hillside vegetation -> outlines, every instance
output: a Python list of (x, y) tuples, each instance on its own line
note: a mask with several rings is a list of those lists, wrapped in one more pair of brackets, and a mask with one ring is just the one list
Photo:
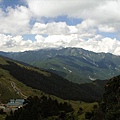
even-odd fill
[[(19, 109), (13, 113), (8, 116), (7, 116), (5, 120), (51, 120), (56, 118), (56, 120), (59, 115), (59, 120), (65, 118), (63, 119), (67, 118), (65, 119), (69, 120), (67, 119), (68, 117), (71, 118), (72, 119), (68, 119), (71, 120), (73, 119), (70, 117), (75, 117), (71, 114), (68, 116), (69, 115), (65, 115), (74, 111), (71, 105), (66, 102), (62, 103), (60, 103), (56, 100), (51, 99), (50, 97), (48, 98), (45, 96), (41, 96), (43, 97), (39, 98), (36, 96), (34, 97), (30, 97), (26, 99), (24, 104), (26, 105), (24, 107)], [(51, 119), (48, 118), (51, 117)]]
[(114, 120), (112, 119), (116, 120), (120, 120), (120, 76), (116, 76), (118, 77), (115, 77), (111, 79), (110, 80), (106, 85), (105, 88), (105, 92), (103, 98), (103, 100), (101, 104), (101, 108), (105, 119), (108, 120)]
[[(107, 84), (105, 86), (105, 92), (101, 101), (100, 103), (99, 101), (99, 108), (98, 105), (96, 103), (92, 104), (87, 104), (79, 101), (79, 103), (78, 103), (74, 101), (64, 102), (65, 103), (58, 102), (55, 98), (54, 100), (49, 97), (42, 96), (41, 98), (36, 97), (31, 97), (27, 98), (24, 104), (26, 105), (24, 107), (19, 109), (13, 113), (11, 111), (10, 115), (7, 116), (5, 120), (17, 120), (15, 119), (24, 120), (28, 119), (31, 120), (54, 120), (52, 119), (59, 120), (120, 120), (120, 87), (120, 75), (109, 80)], [(80, 106), (79, 107), (79, 109), (77, 106), (77, 110), (75, 110), (75, 104)], [(72, 107), (70, 103), (74, 104), (74, 110)]]
[[(26, 66), (20, 63), (1, 56), (0, 59), (0, 101), (5, 103), (9, 101), (9, 99), (14, 98), (27, 98), (25, 102), (29, 102), (28, 106), (25, 107), (24, 110), (20, 109), (13, 114), (9, 116), (4, 115), (0, 115), (0, 120), (4, 120), (5, 118), (6, 117), (6, 120), (12, 120), (19, 116), (20, 118), (18, 119), (25, 119), (30, 117), (32, 119), (32, 114), (34, 117), (39, 117), (35, 120), (39, 119), (43, 120), (43, 118), (46, 120), (52, 120), (55, 118), (59, 120), (62, 117), (67, 120), (84, 120), (88, 119), (93, 120), (119, 120), (120, 106), (120, 76), (115, 77), (111, 79), (108, 81), (102, 81), (98, 80), (91, 83), (81, 84), (81, 85), (70, 82), (63, 78), (55, 74), (32, 67), (28, 66)], [(39, 105), (39, 101), (43, 106), (42, 110), (46, 106), (50, 105), (49, 108), (53, 110), (50, 114), (49, 110), (50, 109), (44, 109), (42, 112), (39, 108), (38, 111), (33, 114), (32, 113), (35, 108), (37, 111), (37, 106)], [(104, 93), (103, 96), (102, 100), (99, 105), (99, 108), (97, 104), (98, 103), (89, 103), (81, 102), (81, 100), (85, 101), (90, 102), (96, 101), (102, 97), (102, 93)], [(50, 87), (55, 85), (58, 89), (57, 90)], [(61, 97), (61, 94), (64, 94), (64, 92), (67, 97), (63, 96)], [(42, 103), (42, 99), (43, 99), (45, 100), (46, 98), (46, 102)], [(32, 112), (31, 114), (25, 114), (29, 111), (30, 111)], [(48, 117), (45, 112), (49, 112), (49, 113)], [(65, 86), (60, 89), (61, 85)], [(40, 98), (34, 96), (38, 96), (43, 98), (39, 99)], [(61, 99), (62, 98), (67, 99), (69, 100), (65, 100)], [(31, 106), (32, 104), (33, 108), (29, 107), (29, 105)], [(60, 106), (63, 105), (62, 109), (61, 110)], [(76, 97), (73, 95), (77, 93)], [(54, 95), (58, 96), (59, 97), (51, 96)], [(71, 111), (64, 111), (68, 109)], [(105, 94), (104, 91), (104, 85), (105, 87)], [(52, 92), (53, 89), (56, 93)], [(54, 107), (53, 108), (53, 103), (55, 103)], [(46, 104), (50, 102), (53, 102), (49, 104)], [(64, 90), (64, 87), (68, 87), (66, 88)], [(33, 102), (37, 100), (38, 102)], [(56, 83), (59, 82), (59, 85)], [(46, 93), (46, 89), (48, 90), (47, 92)], [(77, 100), (78, 101), (73, 101), (73, 100)], [(51, 89), (52, 89), (50, 92), (49, 90)], [(72, 94), (68, 93), (72, 92)], [(34, 97), (31, 97), (28, 96), (32, 96)], [(47, 84), (44, 83), (47, 82)], [(43, 81), (45, 82), (40, 82)]]
[(116, 77), (111, 78), (107, 84), (106, 83), (105, 89), (105, 93), (103, 95), (101, 102), (99, 104), (99, 109), (95, 109), (94, 111), (88, 112), (86, 114), (86, 118), (90, 120), (120, 120), (120, 76), (116, 76)]

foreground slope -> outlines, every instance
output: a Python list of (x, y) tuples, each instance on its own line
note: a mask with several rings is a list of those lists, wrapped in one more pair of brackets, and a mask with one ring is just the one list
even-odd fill
[(110, 80), (106, 85), (105, 88), (105, 92), (103, 97), (102, 106), (101, 104), (102, 111), (104, 114), (105, 119), (108, 120), (114, 120), (112, 119), (116, 120), (120, 120), (120, 76), (116, 76), (118, 77), (115, 77), (111, 79)]
[[(103, 87), (106, 81), (104, 81), (104, 83), (101, 81), (96, 81), (92, 83), (84, 84), (81, 85), (70, 82), (67, 80), (55, 74), (35, 68), (23, 65), (23, 64), (17, 62), (6, 58), (0, 57), (0, 89), (6, 89), (8, 90), (3, 90), (3, 93), (0, 91), (1, 96), (4, 95), (4, 91), (8, 91), (12, 94), (11, 92), (14, 87), (16, 83), (16, 81), (20, 83), (14, 88), (16, 89), (20, 87), (22, 91), (22, 86), (27, 85), (27, 86), (32, 88), (37, 89), (35, 92), (35, 94), (38, 89), (46, 93), (54, 95), (64, 99), (75, 100), (80, 100), (89, 102), (96, 101), (100, 98), (101, 98), (103, 91)], [(18, 91), (18, 93), (21, 91), (17, 90), (12, 92), (14, 96), (16, 94), (21, 96), (21, 94), (17, 94)], [(30, 93), (28, 92), (27, 94), (25, 91), (28, 91), (26, 90), (25, 89), (23, 94), (25, 95)], [(1, 98), (3, 98), (2, 96)], [(32, 92), (32, 89), (31, 90)]]
[(91, 117), (89, 113), (89, 118), (96, 120), (120, 120), (120, 75), (115, 77), (114, 77), (110, 79), (108, 83), (106, 84), (105, 89), (105, 94), (104, 92), (103, 97), (101, 102), (100, 105), (99, 103), (100, 107), (96, 112), (95, 110), (94, 114), (91, 114)]
[(14, 53), (7, 53), (1, 52), (1, 54), (16, 60), (24, 62), (35, 66), (43, 69), (48, 70), (57, 74), (69, 80), (70, 81), (77, 83), (83, 83), (90, 82), (97, 79), (108, 79), (113, 77), (114, 76), (119, 75), (120, 69), (120, 56), (116, 56), (108, 53), (96, 53), (78, 48), (64, 48), (59, 50), (51, 49), (46, 49), (35, 51), (30, 51)]

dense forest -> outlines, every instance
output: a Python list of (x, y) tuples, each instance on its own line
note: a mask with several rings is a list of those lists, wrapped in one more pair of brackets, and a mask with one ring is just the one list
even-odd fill
[(101, 106), (101, 108), (104, 114), (105, 119), (108, 120), (114, 120), (112, 119), (116, 120), (120, 120), (120, 76), (116, 76), (118, 77), (115, 77), (111, 79), (110, 80), (106, 85), (105, 90), (104, 97), (103, 95), (103, 100)]

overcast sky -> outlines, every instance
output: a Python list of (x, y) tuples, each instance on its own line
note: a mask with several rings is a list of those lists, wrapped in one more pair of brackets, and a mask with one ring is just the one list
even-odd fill
[(7, 51), (12, 52), (10, 51), (16, 52), (20, 51), (33, 50), (45, 48), (74, 47), (81, 48), (92, 51), (97, 52), (109, 52), (120, 56), (120, 0), (0, 0), (0, 51)]

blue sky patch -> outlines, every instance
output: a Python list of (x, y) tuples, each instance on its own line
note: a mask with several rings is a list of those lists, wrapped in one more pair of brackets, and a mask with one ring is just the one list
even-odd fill
[(24, 0), (2, 0), (1, 4), (0, 2), (0, 7), (4, 10), (9, 6), (13, 8), (15, 8), (15, 6), (20, 5), (18, 6), (23, 5), (25, 6), (26, 5)]
[(35, 35), (33, 34), (26, 34), (22, 35), (22, 36), (24, 40), (29, 40), (27, 39), (34, 41), (35, 41), (35, 39), (36, 33)]
[[(66, 22), (67, 25), (73, 25), (74, 26), (81, 23), (83, 20), (82, 19), (74, 18), (69, 18), (66, 16), (57, 16), (59, 17), (51, 18), (42, 17), (41, 20), (44, 21), (45, 25), (46, 23), (55, 22)], [(34, 22), (35, 22), (35, 21), (34, 20)]]

